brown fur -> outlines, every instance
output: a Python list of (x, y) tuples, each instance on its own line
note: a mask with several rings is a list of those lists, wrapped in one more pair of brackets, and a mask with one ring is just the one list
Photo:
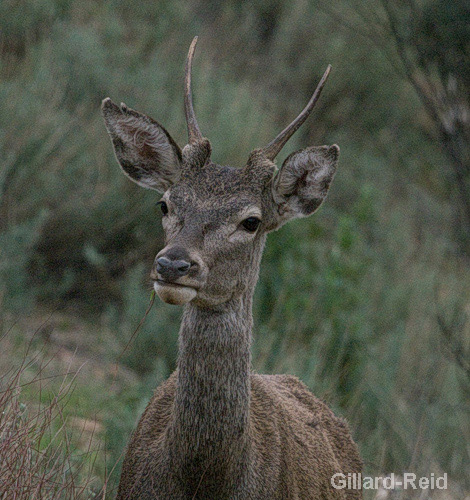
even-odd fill
[[(185, 304), (179, 338), (178, 369), (156, 392), (144, 413), (130, 442), (123, 466), (118, 495), (119, 500), (155, 499), (258, 500), (356, 499), (363, 497), (358, 490), (336, 490), (329, 484), (334, 473), (359, 473), (363, 465), (345, 422), (338, 418), (295, 377), (284, 375), (270, 376), (254, 374), (251, 370), (252, 299), (267, 234), (291, 219), (312, 214), (325, 199), (336, 170), (339, 151), (337, 146), (311, 147), (289, 155), (279, 172), (263, 150), (254, 150), (243, 168), (216, 165), (210, 160), (211, 146), (207, 139), (199, 138), (181, 150), (163, 127), (153, 120), (122, 105), (118, 107), (107, 98), (103, 103), (103, 114), (121, 167), (130, 178), (139, 184), (162, 192), (169, 211), (162, 219), (165, 233), (165, 248), (156, 256), (161, 260), (187, 263), (187, 271), (180, 277), (176, 271), (163, 276), (156, 263), (151, 274), (160, 297), (171, 303)], [(256, 231), (247, 231), (243, 223), (254, 217), (261, 221)]]
[(238, 490), (240, 479), (238, 475), (228, 475), (221, 485), (220, 476), (224, 458), (223, 453), (200, 466), (201, 476), (187, 491), (178, 489), (179, 479), (171, 476), (172, 470), (167, 471), (158, 478), (147, 472), (160, 470), (167, 454), (165, 436), (170, 422), (177, 381), (177, 372), (159, 387), (143, 414), (128, 450), (120, 485), (121, 498), (172, 498), (277, 500), (304, 499), (352, 499), (361, 498), (360, 492), (335, 490), (329, 485), (329, 479), (334, 473), (360, 472), (361, 463), (345, 422), (335, 416), (325, 404), (312, 395), (305, 385), (294, 376), (251, 374), (251, 411), (247, 432), (246, 461), (250, 464), (243, 480), (243, 491)]

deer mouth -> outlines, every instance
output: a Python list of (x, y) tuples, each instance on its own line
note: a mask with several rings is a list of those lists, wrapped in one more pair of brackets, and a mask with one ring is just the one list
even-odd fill
[(154, 288), (160, 299), (166, 303), (177, 305), (182, 305), (187, 303), (194, 299), (197, 294), (197, 290), (193, 287), (181, 284), (165, 281), (160, 279), (154, 280)]

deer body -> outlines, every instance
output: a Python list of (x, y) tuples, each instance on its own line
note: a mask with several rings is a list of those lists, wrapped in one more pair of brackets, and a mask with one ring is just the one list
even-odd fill
[[(336, 472), (361, 470), (357, 450), (349, 435), (347, 427), (295, 377), (284, 375), (269, 376), (250, 373), (249, 326), (245, 316), (239, 317), (232, 309), (208, 320), (204, 311), (186, 310), (183, 319), (178, 370), (158, 389), (147, 408), (131, 441), (123, 467), (118, 499), (246, 499), (269, 500), (343, 498), (358, 498), (358, 492), (348, 495), (340, 490), (328, 492), (329, 481)], [(202, 351), (204, 355), (204, 364), (200, 364)]]
[(361, 461), (346, 424), (338, 418), (295, 377), (258, 375), (251, 372), (252, 299), (267, 233), (276, 229), (290, 218), (309, 215), (322, 203), (335, 172), (338, 154), (338, 146), (310, 148), (295, 153), (286, 159), (280, 172), (276, 173), (273, 159), (282, 146), (307, 116), (319, 95), (327, 73), (303, 114), (265, 148), (253, 152), (244, 168), (221, 167), (210, 160), (210, 142), (200, 134), (191, 101), (190, 69), (195, 40), (188, 56), (185, 105), (190, 142), (182, 151), (164, 128), (153, 120), (122, 105), (118, 107), (107, 98), (103, 103), (103, 112), (119, 163), (127, 175), (137, 183), (164, 192), (161, 203), (166, 246), (157, 256), (151, 274), (157, 293), (164, 302), (185, 305), (179, 337), (178, 369), (156, 392), (146, 409), (131, 440), (123, 466), (117, 499), (291, 500), (361, 498), (360, 490), (336, 490), (329, 482), (335, 473), (360, 473)]

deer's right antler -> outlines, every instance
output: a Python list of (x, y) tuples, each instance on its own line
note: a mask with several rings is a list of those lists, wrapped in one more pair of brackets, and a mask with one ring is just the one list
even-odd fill
[(191, 42), (186, 62), (185, 71), (185, 92), (184, 96), (185, 114), (188, 130), (188, 142), (191, 144), (203, 138), (202, 134), (199, 128), (193, 107), (191, 84), (191, 77), (192, 61), (198, 37), (196, 35)]
[(327, 79), (331, 69), (331, 65), (328, 66), (321, 79), (315, 91), (307, 105), (292, 123), (289, 125), (272, 140), (263, 150), (267, 158), (273, 161), (290, 138), (306, 120), (310, 114), (319, 98)]

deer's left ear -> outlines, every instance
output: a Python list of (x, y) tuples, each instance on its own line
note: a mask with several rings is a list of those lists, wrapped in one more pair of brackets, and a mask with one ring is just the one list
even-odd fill
[(293, 153), (287, 157), (274, 180), (273, 189), (273, 196), (278, 214), (278, 227), (292, 218), (303, 217), (310, 215), (317, 210), (326, 197), (331, 183), (336, 172), (339, 154), (339, 149), (338, 145), (307, 148)]
[(182, 157), (181, 150), (163, 126), (151, 118), (135, 111), (123, 104), (119, 107), (108, 98), (102, 102), (102, 112), (108, 132), (112, 141), (117, 159), (123, 171), (131, 180), (144, 187), (154, 189), (160, 192), (164, 192), (180, 178)]

